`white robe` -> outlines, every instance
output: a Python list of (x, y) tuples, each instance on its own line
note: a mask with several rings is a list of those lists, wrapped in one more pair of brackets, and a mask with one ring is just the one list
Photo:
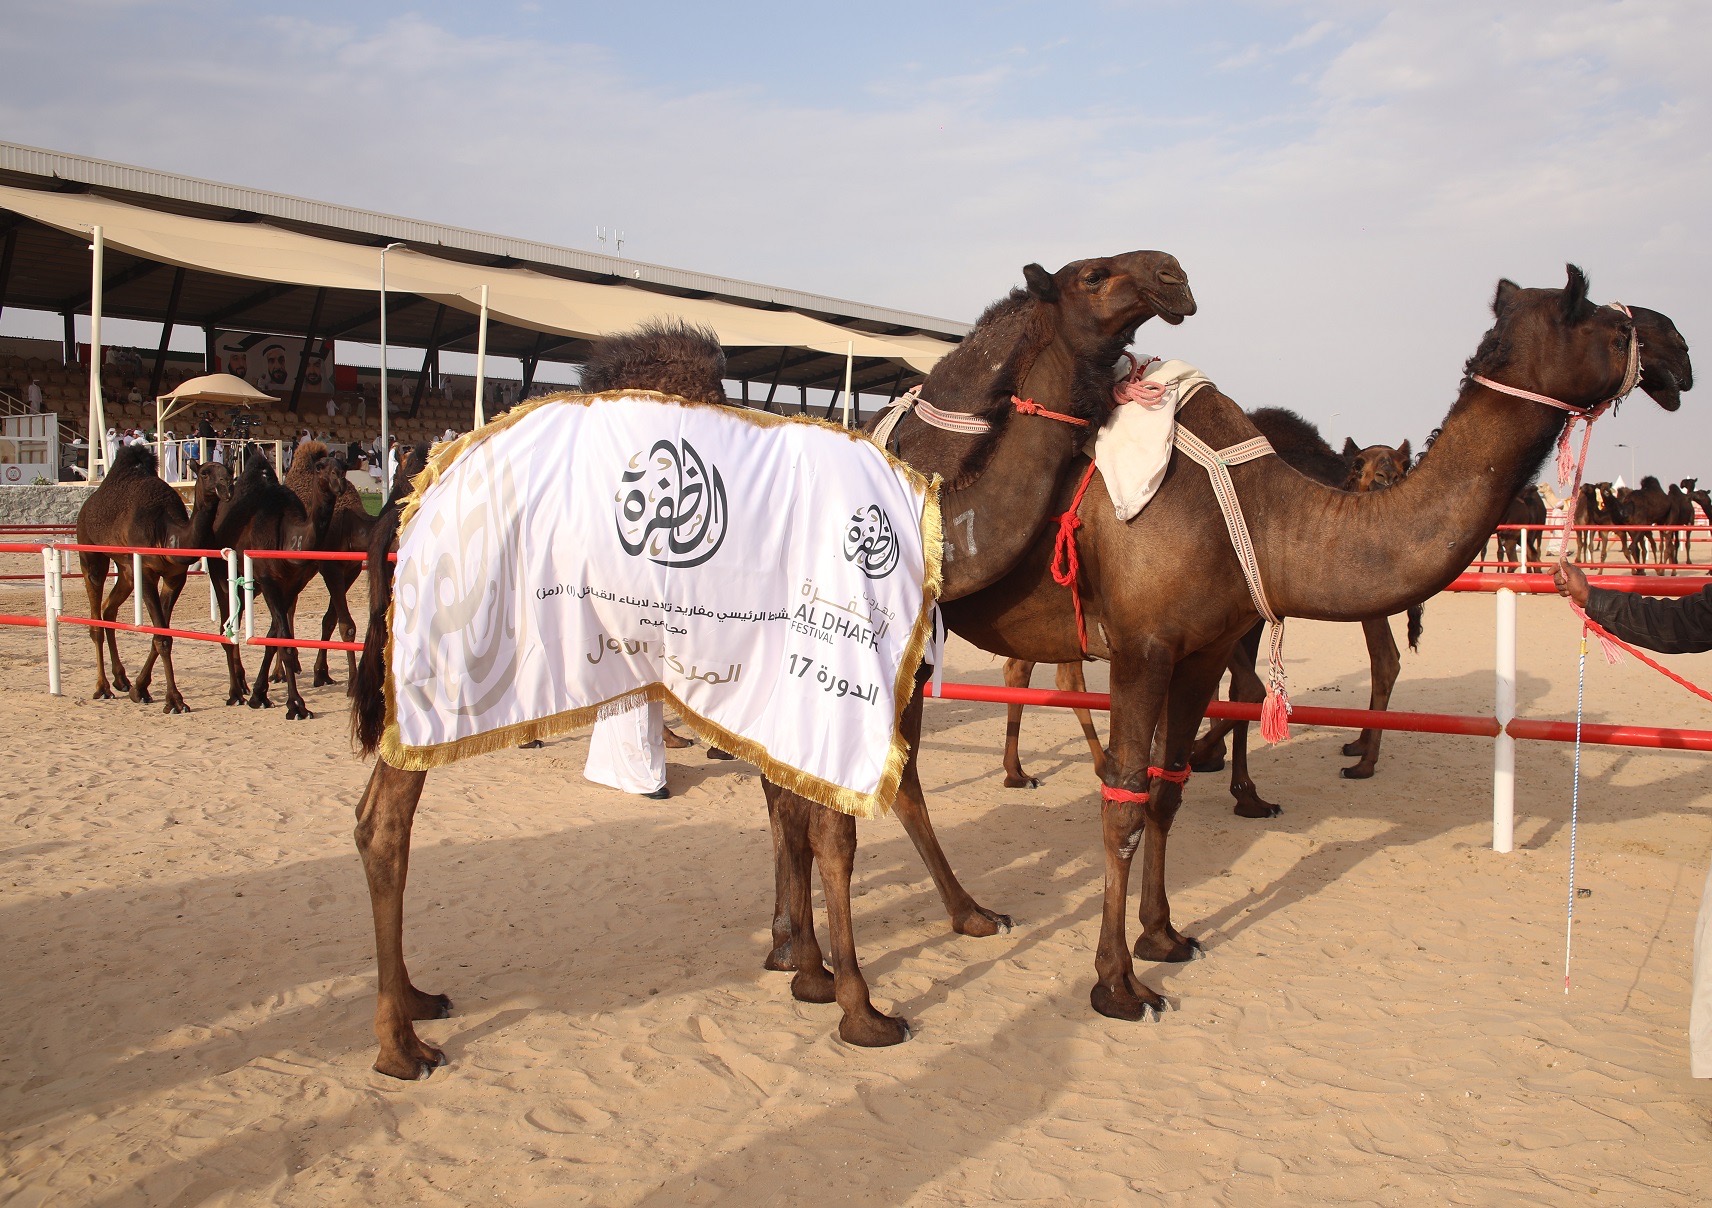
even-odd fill
[(592, 731), (584, 775), (591, 781), (629, 793), (648, 794), (666, 785), (663, 733), (663, 707), (658, 701), (649, 703), (597, 720)]
[(169, 482), (175, 482), (180, 478), (179, 463), (179, 446), (176, 440), (168, 439), (162, 447), (162, 460), (165, 480)]

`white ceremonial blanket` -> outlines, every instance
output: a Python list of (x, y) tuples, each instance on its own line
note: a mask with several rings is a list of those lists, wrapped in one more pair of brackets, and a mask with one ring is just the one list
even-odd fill
[(907, 752), (897, 726), (929, 635), (940, 580), (938, 486), (853, 432), (826, 424), (636, 392), (549, 397), (435, 450), (403, 517), (390, 627), (384, 759), (401, 768), (421, 769), (581, 727), (615, 701), (670, 700), (698, 735), (757, 764), (774, 781), (843, 812), (867, 817), (890, 808)]
[[(1151, 500), (1165, 474), (1172, 454), (1176, 409), (1209, 381), (1195, 366), (1180, 360), (1152, 361), (1143, 375), (1143, 381), (1162, 383), (1168, 388), (1157, 404), (1133, 402), (1119, 405), (1091, 442), (1093, 454), (1118, 518), (1128, 523)], [(1131, 363), (1122, 358), (1113, 369), (1118, 381), (1130, 375)], [(1145, 365), (1151, 358), (1137, 357)]]

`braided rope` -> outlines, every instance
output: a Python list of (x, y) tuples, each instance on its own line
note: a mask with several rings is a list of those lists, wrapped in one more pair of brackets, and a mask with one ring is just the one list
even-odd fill
[(1157, 777), (1169, 783), (1184, 785), (1189, 780), (1192, 770), (1188, 767), (1175, 771), (1156, 766), (1149, 766), (1147, 770), (1150, 777)]
[(1069, 508), (1057, 518), (1058, 528), (1050, 570), (1055, 582), (1070, 589), (1080, 649), (1084, 656), (1087, 652), (1086, 631), (1079, 582), (1079, 559), (1075, 535), (1082, 522), (1078, 513), (1096, 468), (1095, 462), (1090, 460)]
[(1038, 416), (1075, 426), (1089, 427), (1089, 420), (1044, 408), (1031, 398), (1023, 398), (1013, 395), (1010, 402), (1019, 414)]
[(1130, 790), (1102, 783), (1100, 789), (1103, 804), (1114, 804), (1118, 803), (1133, 804), (1145, 804), (1149, 802), (1150, 798), (1149, 792)]
[(1568, 876), (1564, 978), (1564, 991), (1567, 996), (1570, 989), (1570, 970), (1573, 936), (1573, 915), (1575, 896), (1575, 875), (1578, 829), (1579, 786), (1582, 745), (1581, 740), (1582, 729), (1586, 664), (1588, 646), (1585, 630), (1580, 641), (1576, 722), (1572, 780), (1572, 806)]

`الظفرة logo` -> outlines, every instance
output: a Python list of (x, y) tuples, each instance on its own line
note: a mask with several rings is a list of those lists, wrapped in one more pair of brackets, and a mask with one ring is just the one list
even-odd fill
[(844, 557), (859, 568), (868, 579), (879, 579), (888, 576), (899, 562), (900, 550), (889, 516), (878, 504), (871, 504), (854, 512), (847, 525), (844, 540)]
[(725, 488), (717, 466), (709, 468), (690, 441), (657, 440), (646, 453), (637, 453), (630, 460), (615, 495), (617, 535), (626, 553), (667, 567), (686, 568), (703, 564), (717, 552), (726, 536), (728, 515)]

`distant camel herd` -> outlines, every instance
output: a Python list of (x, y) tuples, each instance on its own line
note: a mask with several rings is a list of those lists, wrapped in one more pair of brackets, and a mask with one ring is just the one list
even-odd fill
[[(1166, 886), (1166, 843), (1191, 770), (1221, 767), (1225, 729), (1237, 730), (1231, 786), (1239, 815), (1275, 814), (1248, 777), (1243, 725), (1199, 733), (1201, 720), (1228, 669), (1234, 699), (1259, 699), (1260, 617), (1206, 470), (1177, 456), (1151, 502), (1130, 522), (1119, 520), (1083, 445), (1115, 408), (1111, 368), (1147, 319), (1178, 323), (1197, 311), (1184, 271), (1164, 252), (1138, 252), (1071, 263), (1054, 273), (1029, 264), (1024, 286), (993, 305), (920, 390), (937, 410), (986, 423), (942, 428), (908, 411), (889, 433), (887, 448), (916, 469), (940, 476), (948, 530), (941, 609), (951, 631), (1007, 660), (1006, 682), (1024, 682), (1036, 662), (1058, 665), (1061, 686), (1079, 686), (1083, 660), (1110, 664), (1110, 741), (1102, 746), (1088, 721), (1106, 883), (1090, 1005), (1111, 1018), (1146, 1020), (1169, 1005), (1137, 977), (1133, 961), (1188, 961), (1200, 946), (1173, 926)], [(1373, 667), (1373, 707), (1386, 705), (1401, 661), (1387, 618), (1407, 613), (1410, 645), (1421, 637), (1421, 606), (1474, 559), (1552, 449), (1570, 414), (1587, 412), (1636, 385), (1672, 412), (1693, 382), (1686, 344), (1666, 315), (1592, 303), (1584, 275), (1571, 265), (1562, 288), (1525, 288), (1501, 280), (1492, 301), (1494, 324), (1468, 362), (1459, 391), (1432, 444), (1414, 459), (1408, 445), (1332, 448), (1301, 417), (1271, 407), (1247, 412), (1211, 384), (1189, 395), (1177, 423), (1216, 451), (1266, 436), (1274, 453), (1226, 469), (1247, 517), (1258, 572), (1277, 615), (1362, 623)], [(250, 462), (235, 483), (217, 467), (204, 467), (190, 510), (154, 476), (146, 451), (127, 450), (83, 510), (80, 541), (193, 548), (369, 549), (371, 620), (352, 683), (354, 735), (369, 754), (380, 740), (388, 562), (408, 468), (375, 522), (351, 506), (338, 459), (310, 445), (280, 485), (264, 461)], [(802, 1002), (838, 1002), (844, 1040), (874, 1047), (907, 1039), (906, 1024), (874, 1008), (856, 953), (850, 904), (856, 821), (765, 783), (774, 849), (775, 906), (768, 968), (792, 971), (791, 993)], [(357, 809), (356, 841), (369, 880), (377, 943), (376, 1069), (401, 1078), (423, 1077), (445, 1059), (412, 1025), (451, 1012), (450, 998), (416, 989), (403, 961), (404, 896), (411, 832), (426, 776), (377, 761)], [(919, 689), (899, 720), (912, 751), (893, 807), (929, 869), (956, 932), (989, 936), (1011, 921), (968, 895), (938, 843), (918, 773), (923, 700)], [(1650, 478), (1630, 494), (1589, 486), (1577, 502), (1577, 516), (1674, 516), (1675, 500), (1705, 499), (1691, 481), (1665, 492)], [(255, 565), (276, 635), (290, 637), (297, 594), (322, 564), (285, 560)], [(184, 580), (184, 559), (147, 558), (140, 589), (154, 624), (165, 627)], [(647, 338), (628, 337), (629, 386), (683, 391), (681, 362), (650, 364)], [(92, 610), (112, 617), (132, 586), (127, 559), (104, 600), (105, 558), (85, 557)], [(171, 676), (171, 639), (158, 638), (128, 691), (144, 702), (157, 657), (168, 680), (168, 711), (184, 707)], [(113, 641), (96, 634), (99, 697), (127, 687)], [(343, 597), (354, 572), (327, 576), (332, 601), (322, 629), (354, 631)], [(1379, 759), (1379, 733), (1366, 731), (1344, 751), (1359, 760), (1344, 775), (1370, 777)], [(1062, 531), (1079, 551), (1073, 594), (1051, 572)], [(1138, 938), (1130, 945), (1126, 919), (1132, 861), (1142, 853)], [(830, 946), (823, 950), (815, 928), (809, 879), (820, 865)], [(297, 656), (283, 651), (288, 717), (309, 715), (296, 686)], [(1004, 754), (1005, 784), (1023, 785), (1014, 711)], [(704, 352), (706, 389), (722, 396), (723, 355), (710, 339)], [(246, 698), (242, 665), (230, 646), (231, 704)], [(268, 655), (246, 697), (267, 704)], [(113, 664), (112, 689), (100, 661), (104, 647)]]

